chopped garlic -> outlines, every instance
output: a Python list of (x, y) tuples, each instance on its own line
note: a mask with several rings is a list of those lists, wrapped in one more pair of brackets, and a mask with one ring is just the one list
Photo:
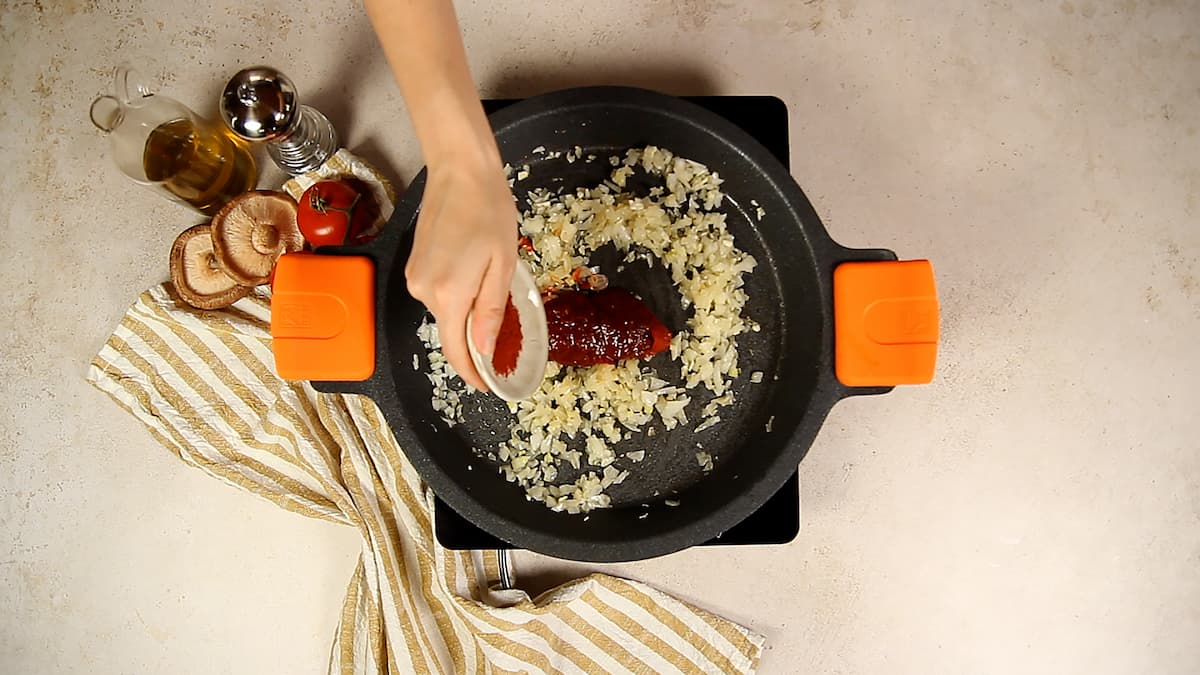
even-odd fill
[[(527, 497), (561, 513), (583, 513), (612, 504), (605, 490), (626, 480), (630, 472), (617, 467), (614, 445), (645, 429), (647, 437), (657, 433), (656, 417), (667, 431), (691, 424), (684, 410), (696, 396), (711, 395), (694, 431), (702, 431), (721, 421), (716, 411), (734, 402), (731, 386), (739, 374), (736, 337), (758, 325), (742, 315), (747, 299), (742, 278), (757, 265), (753, 257), (737, 249), (719, 207), (723, 198), (720, 176), (697, 163), (652, 146), (608, 159), (614, 167), (608, 180), (590, 189), (531, 189), (520, 228), (534, 250), (520, 252), (542, 289), (572, 284), (572, 270), (588, 266), (590, 254), (603, 246), (614, 245), (627, 263), (639, 260), (666, 268), (690, 316), (686, 327), (673, 337), (668, 356), (680, 364), (681, 380), (672, 384), (658, 377), (652, 366), (634, 361), (581, 368), (547, 365), (545, 382), (529, 399), (508, 406), (514, 420), (509, 436), (490, 455), (497, 458), (503, 478), (522, 487)], [(428, 350), (435, 409), (449, 425), (463, 420), (463, 397), (472, 395), (443, 358), (435, 324), (425, 322), (417, 332)], [(645, 198), (621, 192), (636, 169), (663, 180), (663, 186), (653, 186)], [(567, 162), (595, 158), (576, 147), (567, 151)], [(645, 449), (621, 454), (631, 464), (645, 460)], [(706, 472), (712, 469), (711, 456), (701, 451), (696, 457)], [(527, 164), (517, 174), (518, 181), (528, 176)], [(552, 159), (563, 154), (554, 150), (545, 157)]]

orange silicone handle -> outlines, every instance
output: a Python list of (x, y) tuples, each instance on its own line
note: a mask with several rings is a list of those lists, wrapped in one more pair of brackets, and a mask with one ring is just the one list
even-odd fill
[(939, 336), (939, 309), (932, 267), (927, 260), (909, 261), (853, 262), (840, 264), (834, 272), (835, 371), (839, 381), (848, 386), (885, 386), (929, 383), (934, 374)]
[(288, 380), (358, 381), (369, 378), (375, 369), (374, 264), (366, 257), (321, 255), (296, 253), (282, 256), (275, 269), (271, 307), (272, 346), (279, 376)]

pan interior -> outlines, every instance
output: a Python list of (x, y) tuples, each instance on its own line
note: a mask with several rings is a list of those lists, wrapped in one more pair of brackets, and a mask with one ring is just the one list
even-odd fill
[[(618, 459), (616, 465), (630, 471), (629, 479), (606, 490), (616, 507), (591, 512), (584, 527), (580, 516), (557, 513), (525, 500), (521, 487), (507, 482), (473, 448), (489, 451), (508, 437), (511, 416), (498, 398), (476, 394), (465, 399), (465, 424), (448, 427), (433, 410), (424, 349), (414, 333), (424, 311), (404, 290), (400, 264), (389, 288), (387, 333), (393, 377), (407, 426), (404, 432), (428, 449), (430, 462), (464, 492), (446, 501), (477, 524), (514, 544), (537, 550), (539, 542), (552, 539), (599, 544), (644, 539), (687, 529), (765, 480), (782, 460), (792, 466), (779, 476), (785, 479), (803, 454), (793, 437), (818, 386), (825, 334), (823, 287), (814, 249), (792, 201), (766, 175), (761, 166), (719, 134), (687, 119), (656, 108), (598, 102), (563, 107), (518, 119), (496, 129), (502, 156), (518, 170), (528, 165), (529, 176), (513, 187), (522, 209), (529, 189), (594, 187), (610, 174), (609, 156), (652, 144), (707, 165), (725, 180), (722, 210), (738, 247), (754, 256), (759, 266), (744, 278), (749, 299), (743, 314), (761, 325), (761, 330), (738, 336), (739, 374), (733, 388), (735, 403), (718, 411), (723, 422), (697, 435), (694, 429), (711, 394), (700, 386), (692, 390), (687, 426), (667, 432), (656, 419), (654, 435), (641, 434), (613, 446), (619, 458), (627, 450), (646, 450), (643, 462)], [(590, 260), (617, 285), (638, 293), (674, 332), (684, 327), (688, 316), (665, 269), (660, 264), (622, 263), (613, 247), (598, 250)], [(679, 365), (663, 353), (648, 362), (664, 380), (678, 381)], [(706, 475), (695, 458), (699, 449), (712, 454), (716, 468)], [(630, 192), (643, 194), (654, 182), (649, 176), (630, 181)], [(579, 146), (583, 159), (568, 163), (564, 153)], [(696, 542), (720, 532), (694, 532)], [(767, 212), (759, 221), (752, 200)], [(663, 506), (665, 497), (680, 501), (677, 507)], [(560, 472), (559, 482), (575, 479), (569, 472)], [(420, 372), (413, 372), (413, 353), (418, 355)], [(751, 383), (752, 373), (761, 373), (761, 383)]]

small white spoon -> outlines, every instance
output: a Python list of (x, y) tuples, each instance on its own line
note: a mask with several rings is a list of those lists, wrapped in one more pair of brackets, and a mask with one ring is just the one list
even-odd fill
[(515, 369), (507, 375), (501, 375), (496, 372), (490, 358), (484, 356), (476, 349), (472, 339), (472, 315), (468, 314), (467, 321), (468, 349), (475, 366), (480, 375), (491, 391), (505, 401), (515, 402), (527, 398), (537, 390), (544, 378), (548, 356), (548, 336), (545, 312), (540, 293), (528, 266), (518, 259), (510, 288), (512, 302), (517, 312), (521, 328), (522, 342)]

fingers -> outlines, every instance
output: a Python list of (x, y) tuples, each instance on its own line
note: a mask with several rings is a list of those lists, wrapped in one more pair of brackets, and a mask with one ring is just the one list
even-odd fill
[[(413, 247), (405, 272), (409, 291), (413, 298), (424, 303), (437, 320), (444, 356), (463, 380), (482, 391), (488, 391), (470, 356), (468, 341), (490, 359), (503, 318), (516, 259), (516, 227), (518, 219), (509, 189), (501, 174), (492, 167), (477, 173), (468, 165), (430, 172), (413, 242)], [(472, 317), (472, 336), (467, 336), (466, 321), (469, 312)]]
[(472, 309), (472, 334), (470, 338), (478, 351), (489, 358), (494, 354), (496, 338), (502, 323), (509, 297), (516, 257), (514, 249), (510, 255), (498, 253), (491, 258), (488, 268), (483, 278)]
[[(412, 297), (426, 305), (436, 319), (444, 355), (454, 369), (465, 382), (482, 391), (489, 390), (476, 370), (466, 346), (466, 317), (482, 278), (482, 271), (472, 279), (469, 269), (456, 270), (448, 263), (439, 263), (429, 260), (435, 254), (430, 250), (423, 250), (411, 257), (405, 271), (408, 289)], [(439, 278), (438, 270), (450, 270), (451, 278)]]
[(460, 306), (456, 302), (454, 306), (442, 309), (442, 313), (434, 312), (437, 321), (444, 355), (462, 379), (475, 388), (485, 392), (490, 391), (476, 370), (467, 348), (466, 339), (466, 321), (467, 309), (465, 303)]

